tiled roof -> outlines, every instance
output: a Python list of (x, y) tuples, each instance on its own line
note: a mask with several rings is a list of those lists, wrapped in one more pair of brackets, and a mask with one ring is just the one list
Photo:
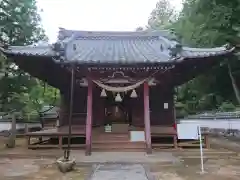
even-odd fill
[(225, 46), (213, 48), (196, 48), (182, 47), (182, 49), (181, 53), (180, 53), (183, 58), (201, 58), (213, 56), (217, 56), (226, 54), (233, 51), (235, 49), (233, 48), (228, 48), (225, 44)]
[(58, 42), (53, 46), (48, 45), (28, 46), (19, 47), (13, 46), (6, 50), (5, 53), (12, 54), (36, 56), (53, 56), (60, 55), (64, 61), (69, 62), (74, 61), (80, 63), (149, 63), (168, 62), (186, 59), (187, 58), (202, 58), (212, 56), (218, 56), (229, 53), (233, 50), (225, 46), (217, 48), (196, 48), (182, 47), (175, 39), (174, 35), (166, 31), (153, 31), (131, 32), (101, 32), (79, 31), (60, 29)]
[(11, 46), (7, 49), (3, 50), (4, 52), (4, 53), (8, 54), (28, 56), (55, 56), (56, 52), (55, 53), (50, 45), (39, 45), (37, 46)]
[(170, 51), (168, 48), (168, 44), (162, 41), (157, 37), (135, 37), (137, 38), (129, 37), (103, 37), (97, 38), (96, 36), (92, 38), (81, 38), (74, 40), (67, 45), (66, 54), (66, 59), (70, 61), (89, 62), (98, 62), (115, 63), (126, 62), (124, 63), (151, 62), (165, 62), (171, 59)]
[(61, 35), (69, 40), (67, 44), (66, 53), (65, 53), (67, 61), (75, 61), (83, 63), (101, 63), (99, 62), (108, 63), (147, 63), (168, 62), (172, 61), (181, 60), (185, 58), (201, 58), (220, 55), (228, 53), (227, 47), (223, 46), (218, 48), (195, 48), (181, 47), (177, 53), (173, 57), (172, 50), (179, 44), (170, 34), (165, 31), (129, 32), (97, 32), (75, 31), (63, 30), (59, 33)]

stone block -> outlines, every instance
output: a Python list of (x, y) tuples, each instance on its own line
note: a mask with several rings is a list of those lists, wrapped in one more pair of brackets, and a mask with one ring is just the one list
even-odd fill
[(71, 159), (67, 160), (62, 157), (63, 158), (59, 158), (56, 162), (57, 166), (60, 171), (60, 172), (64, 173), (69, 172), (73, 170), (76, 164), (75, 159)]

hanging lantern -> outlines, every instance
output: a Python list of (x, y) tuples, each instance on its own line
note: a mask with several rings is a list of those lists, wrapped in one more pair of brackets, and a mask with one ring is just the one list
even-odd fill
[(100, 96), (102, 97), (106, 97), (107, 95), (105, 89), (102, 89)]
[(117, 102), (121, 102), (122, 100), (121, 95), (120, 97), (120, 93), (117, 93), (116, 97), (115, 98), (116, 103)]
[(134, 89), (131, 94), (130, 97), (133, 98), (137, 98), (137, 94), (135, 90), (136, 89)]

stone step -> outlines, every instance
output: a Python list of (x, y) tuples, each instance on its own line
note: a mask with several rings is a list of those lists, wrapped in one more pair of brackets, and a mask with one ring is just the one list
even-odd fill
[(92, 148), (95, 149), (116, 149), (120, 151), (123, 149), (144, 149), (145, 147), (145, 143), (139, 142), (132, 142), (124, 141), (118, 142), (114, 142), (108, 141), (110, 142), (95, 142), (92, 144)]
[(117, 135), (114, 134), (110, 135), (104, 135), (94, 136), (92, 137), (96, 139), (103, 138), (108, 138), (106, 139), (111, 138), (131, 138), (127, 135)]
[(92, 141), (129, 141), (130, 138), (128, 134), (124, 134), (108, 133), (103, 133), (105, 134), (93, 135), (92, 139), (94, 140)]
[(114, 141), (116, 142), (121, 141), (128, 141), (131, 139), (127, 137), (98, 137), (96, 138), (92, 138), (92, 141), (96, 142), (94, 141), (98, 142), (96, 141), (105, 141), (103, 142), (112, 141), (110, 142)]
[(115, 148), (111, 149), (107, 148), (106, 149), (102, 148), (93, 148), (92, 151), (95, 152), (145, 152), (145, 148), (129, 148), (119, 149)]
[(129, 137), (129, 133), (123, 133), (125, 134), (121, 133), (115, 133), (109, 132), (105, 132), (103, 133), (95, 134), (92, 136), (97, 137), (114, 137), (112, 136), (117, 137)]

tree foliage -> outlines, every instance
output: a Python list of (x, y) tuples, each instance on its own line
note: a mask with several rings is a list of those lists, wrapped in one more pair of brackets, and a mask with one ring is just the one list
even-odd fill
[[(240, 21), (239, 17), (240, 13), (240, 0), (234, 0), (229, 1), (221, 0), (185, 0), (183, 3), (183, 10), (178, 14), (174, 14), (173, 8), (167, 0), (160, 0), (150, 17), (150, 19), (155, 19), (148, 24), (150, 28), (164, 29), (169, 28), (174, 29), (175, 33), (180, 36), (179, 41), (184, 45), (195, 47), (214, 47), (221, 46), (227, 43), (237, 47), (239, 46)], [(233, 109), (232, 107), (240, 104), (238, 84), (240, 75), (239, 69), (240, 65), (238, 56), (228, 59), (227, 59), (218, 67), (216, 67), (207, 73), (200, 76), (192, 80), (177, 88), (177, 94), (176, 103), (181, 110), (182, 114), (195, 113), (200, 111), (213, 110), (224, 110), (224, 106), (226, 110)], [(167, 21), (165, 17), (168, 17), (171, 21)]]
[[(33, 111), (40, 112), (40, 110), (44, 104), (51, 104), (54, 100), (55, 94), (55, 90), (53, 87), (47, 86), (44, 87), (44, 83), (32, 77), (28, 74), (24, 72), (20, 69), (10, 60), (3, 57), (3, 54), (0, 58), (0, 111), (3, 112), (19, 111), (25, 113), (29, 113)], [(41, 20), (37, 8), (35, 0), (0, 0), (0, 44), (17, 45), (29, 45), (37, 42), (43, 40), (48, 40), (41, 25)], [(58, 91), (56, 95), (58, 98)]]
[(177, 14), (173, 7), (171, 6), (170, 1), (166, 0), (161, 0), (156, 4), (156, 8), (152, 11), (148, 21), (148, 27), (152, 29), (162, 29), (167, 28), (176, 20), (177, 16)]

